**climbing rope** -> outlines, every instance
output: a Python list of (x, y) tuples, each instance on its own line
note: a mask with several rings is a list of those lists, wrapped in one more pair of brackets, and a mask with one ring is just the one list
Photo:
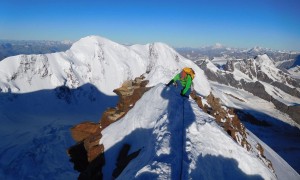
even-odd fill
[(184, 109), (185, 99), (184, 97), (182, 102), (183, 102), (182, 108), (183, 106), (182, 110), (183, 118), (182, 122), (182, 126), (181, 130), (182, 128), (182, 133), (181, 137), (182, 147), (181, 145), (182, 149), (180, 150), (182, 150), (181, 155), (181, 159), (180, 163), (181, 161), (180, 166), (181, 164), (180, 171), (180, 180), (184, 179), (182, 178), (183, 174), (183, 161), (184, 145)]

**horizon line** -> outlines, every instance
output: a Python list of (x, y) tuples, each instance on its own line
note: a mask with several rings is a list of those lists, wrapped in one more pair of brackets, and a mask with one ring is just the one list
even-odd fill
[(192, 46), (185, 46), (187, 45), (182, 46), (172, 45), (168, 43), (160, 41), (149, 42), (145, 43), (130, 43), (118, 42), (109, 38), (103, 37), (105, 36), (95, 35), (87, 35), (89, 36), (85, 36), (76, 40), (65, 39), (63, 40), (58, 40), (40, 39), (5, 39), (0, 38), (0, 41), (33, 41), (40, 42), (44, 41), (53, 42), (71, 42), (68, 44), (72, 44), (75, 43), (81, 39), (90, 36), (94, 36), (101, 37), (105, 38), (122, 45), (129, 46), (133, 45), (140, 44), (144, 45), (150, 43), (156, 43), (158, 42), (166, 44), (169, 46), (170, 46), (175, 49), (184, 48), (198, 49), (217, 46), (219, 45), (223, 48), (228, 48), (247, 49), (252, 49), (257, 47), (270, 50), (283, 51), (296, 52), (300, 53), (300, 48), (299, 50), (291, 49), (278, 49), (267, 47), (262, 46), (260, 45), (256, 45), (249, 47), (244, 47), (232, 46), (217, 42), (213, 44), (199, 45), (198, 47)]

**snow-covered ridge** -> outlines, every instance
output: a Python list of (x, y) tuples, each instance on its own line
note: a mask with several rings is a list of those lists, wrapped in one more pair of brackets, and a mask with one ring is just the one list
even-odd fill
[(260, 65), (270, 66), (275, 67), (274, 61), (273, 61), (265, 54), (263, 55), (258, 55), (257, 58), (254, 59), (260, 63)]
[(105, 179), (109, 179), (115, 167), (116, 160), (121, 149), (124, 144), (130, 144), (131, 148), (129, 154), (141, 150), (136, 159), (133, 159), (123, 171), (118, 178), (121, 179), (176, 179), (180, 177), (183, 179), (196, 179), (200, 177), (203, 179), (231, 179), (235, 177), (241, 178), (252, 177), (267, 179), (275, 179), (275, 175), (253, 154), (250, 153), (231, 139), (225, 131), (217, 125), (212, 117), (202, 111), (194, 101), (190, 99), (183, 100), (173, 88), (168, 88), (161, 84), (153, 88), (144, 95), (128, 113), (125, 117), (112, 124), (102, 131), (102, 137), (100, 143), (104, 145), (105, 151), (105, 158), (110, 160), (104, 166), (102, 170)]
[(142, 74), (150, 81), (148, 85), (153, 86), (159, 83), (167, 83), (183, 66), (191, 66), (196, 72), (194, 88), (202, 95), (207, 95), (210, 91), (210, 86), (203, 71), (191, 61), (182, 57), (166, 44), (160, 43), (154, 43), (142, 45), (125, 46), (98, 36), (88, 36), (74, 43), (72, 47), (65, 52), (46, 54), (20, 55), (9, 57), (0, 62), (0, 117), (1, 137), (6, 137), (0, 144), (0, 179), (29, 179), (33, 177), (41, 179), (46, 179), (54, 176), (58, 179), (75, 179), (77, 175), (66, 153), (66, 149), (74, 143), (70, 136), (69, 128), (76, 124), (85, 120), (90, 120), (96, 122), (107, 107), (113, 107), (118, 102), (113, 90), (117, 88), (126, 80), (138, 77)]
[[(300, 88), (299, 90), (300, 81), (294, 78), (288, 73), (277, 68), (274, 64), (273, 59), (266, 55), (260, 55), (255, 58), (244, 60), (236, 60), (228, 61), (226, 65), (221, 67), (208, 60), (199, 63), (209, 79), (215, 96), (220, 98), (226, 106), (241, 110), (245, 113), (251, 115), (262, 122), (270, 123), (270, 127), (261, 128), (260, 125), (256, 125), (247, 121), (252, 118), (240, 116), (245, 125), (249, 129), (278, 153), (299, 173), (299, 164), (292, 159), (299, 156), (299, 153), (292, 151), (285, 151), (288, 149), (298, 148), (300, 144), (291, 137), (299, 137), (299, 120)], [(273, 139), (277, 139), (273, 143)], [(279, 134), (277, 129), (280, 129)]]
[[(199, 174), (205, 177), (212, 175), (214, 179), (221, 179), (225, 177), (231, 179), (238, 177), (242, 179), (249, 177), (269, 179), (275, 179), (274, 175), (269, 170), (258, 158), (241, 147), (236, 143), (219, 127), (212, 121), (212, 117), (202, 111), (194, 102), (189, 100), (183, 104), (177, 93), (168, 92), (161, 83), (165, 83), (184, 66), (190, 66), (196, 71), (195, 88), (201, 95), (207, 95), (211, 89), (204, 72), (192, 62), (176, 53), (173, 49), (162, 43), (155, 43), (144, 45), (125, 46), (97, 36), (90, 36), (77, 41), (67, 52), (41, 55), (23, 55), (10, 57), (0, 63), (0, 86), (3, 96), (0, 100), (1, 134), (4, 139), (1, 145), (0, 177), (4, 179), (15, 178), (36, 178), (43, 179), (51, 177), (62, 179), (74, 179), (75, 175), (65, 154), (65, 148), (71, 141), (68, 137), (69, 127), (84, 119), (96, 119), (95, 111), (100, 112), (110, 103), (114, 101), (112, 97), (101, 94), (113, 95), (112, 90), (119, 86), (125, 80), (144, 74), (149, 81), (149, 86), (156, 86), (145, 95), (123, 119), (107, 129), (102, 141), (108, 150), (108, 157), (116, 158), (116, 156), (110, 156), (110, 152), (118, 151), (122, 143), (133, 142), (132, 151), (144, 146), (139, 157), (133, 161), (123, 172), (120, 177), (150, 177), (159, 177), (163, 178), (176, 177), (181, 169), (183, 169), (182, 177), (199, 178)], [(90, 91), (76, 104), (67, 104), (55, 98), (55, 93), (51, 90), (61, 85), (79, 92), (86, 85)], [(115, 164), (108, 165), (114, 161), (108, 161), (102, 172), (111, 172)], [(180, 143), (176, 137), (182, 137), (186, 136), (186, 144)], [(182, 116), (187, 116), (183, 129), (180, 122)], [(100, 91), (97, 96), (89, 98), (89, 96), (95, 94), (96, 88)], [(89, 99), (98, 99), (98, 104), (94, 104)], [(9, 98), (17, 93), (16, 99)], [(292, 174), (296, 179), (300, 175)], [(211, 169), (219, 169), (218, 173)], [(152, 141), (145, 141), (148, 137)], [(183, 109), (184, 113), (177, 109)], [(39, 92), (46, 89), (52, 89)]]
[[(226, 77), (225, 81), (218, 80), (220, 83), (225, 84), (231, 83), (232, 86), (237, 87), (241, 87), (248, 83), (259, 83), (264, 84), (266, 90), (269, 89), (268, 94), (269, 94), (276, 99), (285, 104), (288, 105), (300, 103), (299, 99), (300, 95), (300, 91), (295, 90), (300, 86), (298, 80), (294, 78), (289, 74), (278, 69), (275, 65), (274, 61), (265, 54), (263, 55), (259, 55), (253, 59), (243, 60), (233, 60), (229, 61), (224, 65), (220, 69), (216, 66), (214, 61), (207, 60), (203, 63), (202, 68), (206, 70), (206, 73), (210, 73), (219, 74), (217, 78), (222, 78)], [(289, 94), (296, 97), (292, 98), (284, 99), (285, 96), (279, 94), (285, 94)], [(283, 93), (279, 92), (277, 91), (283, 91)], [(212, 78), (210, 75), (210, 79)], [(222, 75), (223, 77), (219, 76)]]
[(14, 92), (18, 93), (31, 92), (43, 89), (52, 89), (61, 86), (66, 86), (69, 88), (76, 88), (84, 84), (89, 83), (93, 84), (102, 92), (108, 95), (113, 95), (113, 89), (117, 88), (126, 80), (137, 77), (146, 72), (152, 75), (154, 71), (162, 72), (159, 82), (153, 81), (149, 75), (150, 85), (154, 85), (158, 83), (167, 81), (178, 72), (182, 67), (189, 66), (193, 68), (196, 73), (195, 84), (195, 88), (200, 94), (207, 95), (210, 91), (210, 87), (206, 77), (201, 69), (191, 61), (181, 56), (177, 52), (167, 45), (162, 43), (155, 43), (143, 45), (139, 45), (125, 46), (99, 36), (88, 36), (74, 43), (70, 49), (64, 52), (40, 55), (20, 55), (7, 58), (0, 62), (0, 88), (2, 92)]

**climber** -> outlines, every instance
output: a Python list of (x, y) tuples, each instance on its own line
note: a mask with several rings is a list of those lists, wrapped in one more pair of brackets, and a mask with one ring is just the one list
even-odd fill
[(194, 70), (192, 68), (184, 67), (182, 71), (175, 76), (166, 86), (170, 86), (172, 84), (176, 87), (181, 89), (181, 91), (180, 95), (184, 97), (189, 97), (189, 95), (191, 92), (191, 88), (192, 82), (194, 78), (195, 74)]

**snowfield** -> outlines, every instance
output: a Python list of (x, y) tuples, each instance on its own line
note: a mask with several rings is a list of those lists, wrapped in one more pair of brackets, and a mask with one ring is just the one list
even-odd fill
[(0, 144), (0, 179), (46, 179), (51, 176), (55, 179), (75, 179), (78, 174), (73, 168), (66, 153), (66, 149), (74, 144), (69, 129), (80, 122), (88, 120), (97, 122), (107, 107), (115, 107), (118, 99), (112, 91), (120, 86), (124, 81), (144, 74), (149, 81), (149, 86), (153, 86), (161, 82), (166, 83), (183, 67), (188, 66), (193, 67), (197, 74), (195, 87), (201, 95), (208, 95), (210, 91), (210, 86), (203, 72), (197, 65), (181, 56), (170, 47), (162, 43), (155, 43), (143, 45), (124, 46), (99, 36), (89, 36), (79, 40), (66, 52), (38, 55), (21, 55), (9, 57), (0, 62), (0, 135), (5, 138)]
[(140, 154), (126, 167), (118, 179), (178, 179), (180, 176), (183, 179), (245, 179), (249, 178), (266, 179), (276, 179), (275, 175), (255, 156), (248, 152), (231, 139), (215, 122), (213, 118), (201, 110), (193, 100), (189, 99), (184, 99), (178, 95), (178, 89), (160, 84), (153, 88), (142, 97), (124, 118), (111, 125), (102, 132), (103, 136), (100, 142), (104, 144), (105, 149), (105, 158), (110, 160), (104, 165), (104, 179), (109, 179), (113, 171), (117, 156), (122, 146), (126, 143), (131, 145), (130, 153), (141, 150)]
[[(282, 169), (273, 173), (253, 154), (247, 151), (235, 142), (215, 123), (214, 118), (202, 111), (192, 99), (183, 99), (179, 94), (178, 89), (172, 87), (166, 88), (165, 84), (184, 67), (192, 67), (195, 71), (194, 88), (199, 95), (206, 96), (212, 91), (211, 85), (203, 71), (196, 64), (180, 55), (167, 45), (160, 43), (154, 43), (143, 45), (125, 46), (98, 36), (89, 36), (79, 40), (66, 52), (38, 55), (22, 55), (9, 57), (0, 62), (0, 134), (2, 138), (0, 145), (0, 179), (75, 179), (79, 175), (73, 168), (66, 153), (66, 149), (74, 144), (69, 129), (80, 122), (88, 120), (96, 122), (100, 119), (102, 113), (109, 107), (115, 107), (118, 100), (113, 91), (125, 81), (143, 75), (149, 82), (148, 86), (154, 87), (146, 93), (122, 119), (112, 124), (102, 132), (103, 136), (100, 143), (104, 143), (106, 163), (103, 169), (104, 179), (110, 179), (115, 166), (116, 159), (120, 149), (126, 143), (131, 145), (130, 153), (140, 150), (139, 155), (131, 161), (117, 179), (177, 179), (181, 177), (185, 179), (277, 179), (285, 178), (299, 180), (300, 176), (291, 167), (266, 145), (262, 145), (269, 151), (269, 158), (281, 163), (275, 163), (275, 169)], [(215, 91), (225, 97), (220, 91), (229, 89), (213, 85)], [(227, 99), (226, 103), (244, 107), (246, 104), (239, 104), (231, 99)], [(272, 108), (266, 107), (267, 113), (272, 114)], [(254, 103), (250, 103), (251, 108), (256, 108)], [(241, 93), (241, 98), (246, 99), (245, 94)], [(290, 120), (282, 115), (287, 122)], [(259, 104), (263, 107), (263, 101)]]
[[(44, 89), (53, 89), (60, 86), (65, 86), (69, 88), (74, 89), (88, 83), (93, 84), (98, 90), (107, 95), (114, 95), (113, 90), (121, 86), (124, 81), (137, 77), (147, 72), (153, 75), (155, 69), (160, 68), (167, 72), (168, 76), (161, 80), (169, 80), (175, 73), (180, 71), (184, 67), (188, 66), (193, 68), (197, 74), (195, 84), (195, 88), (199, 90), (204, 95), (208, 95), (210, 91), (210, 86), (203, 72), (199, 67), (189, 60), (183, 57), (167, 45), (162, 43), (156, 43), (141, 45), (125, 46), (98, 36), (88, 36), (74, 43), (69, 51), (42, 55), (21, 55), (9, 57), (0, 62), (0, 86), (1, 92), (5, 92), (24, 93), (36, 91)], [(156, 79), (150, 79), (150, 85), (157, 84)]]

